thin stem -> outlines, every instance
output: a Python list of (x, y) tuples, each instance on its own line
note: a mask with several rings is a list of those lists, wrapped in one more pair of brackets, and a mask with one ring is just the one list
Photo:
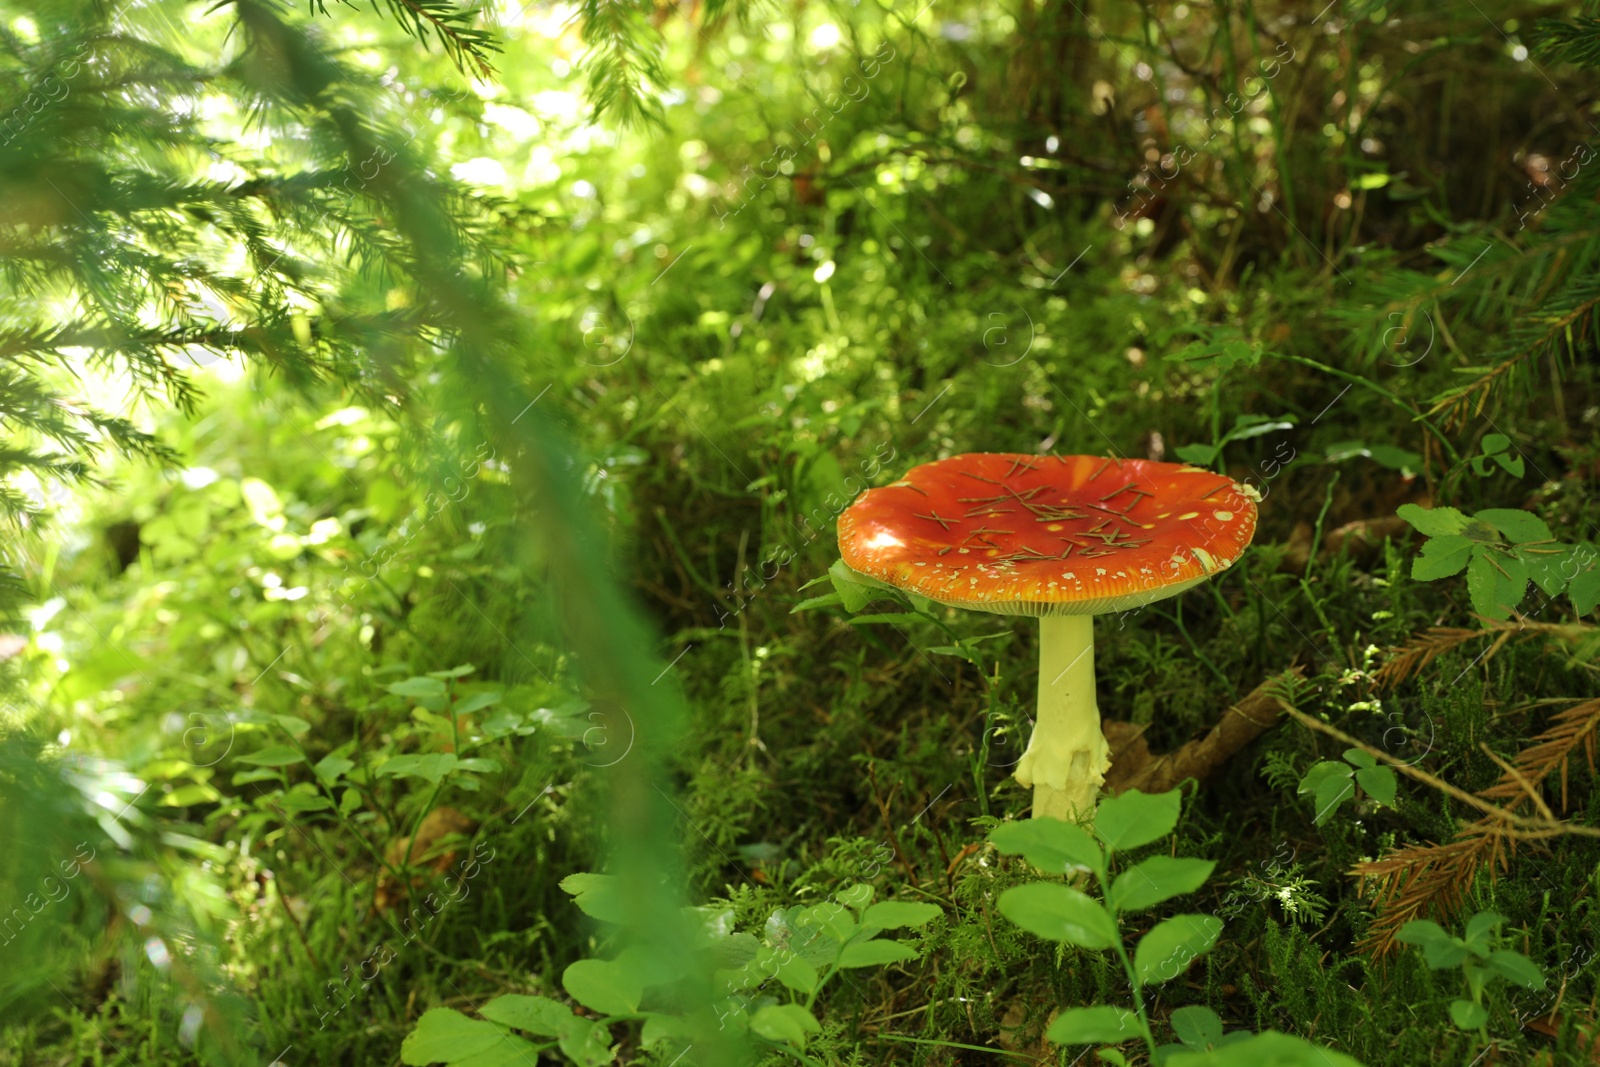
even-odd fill
[(1129, 981), (1134, 1005), (1152, 1062), (1155, 1062), (1157, 1048), (1152, 1029), (1149, 1024), (1142, 994), (1142, 988), (1122, 937), (1120, 921), (1115, 908), (1111, 902), (1108, 872), (1104, 869), (1095, 871), (1101, 890), (1101, 899), (1117, 927), (1117, 937), (1114, 947)]

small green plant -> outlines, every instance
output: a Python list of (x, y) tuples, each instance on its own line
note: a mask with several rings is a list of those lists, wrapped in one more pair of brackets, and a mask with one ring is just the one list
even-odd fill
[(1516, 951), (1498, 947), (1498, 929), (1506, 920), (1493, 912), (1481, 912), (1468, 919), (1463, 937), (1452, 935), (1436, 923), (1428, 920), (1415, 920), (1405, 923), (1396, 936), (1397, 941), (1421, 947), (1428, 967), (1438, 970), (1460, 967), (1471, 999), (1457, 998), (1449, 1004), (1450, 1019), (1463, 1031), (1476, 1030), (1483, 1044), (1490, 1042), (1487, 1027), (1489, 1012), (1484, 1003), (1484, 993), (1491, 982), (1499, 977), (1532, 990), (1544, 988), (1546, 980), (1540, 968), (1526, 956)]
[(1540, 517), (1518, 509), (1486, 509), (1471, 517), (1452, 507), (1423, 508), (1406, 503), (1396, 513), (1428, 538), (1412, 566), (1412, 577), (1426, 582), (1466, 572), (1468, 591), (1475, 613), (1490, 619), (1504, 621), (1521, 602), (1531, 579), (1548, 598), (1566, 592), (1580, 617), (1589, 614), (1600, 601), (1600, 550), (1590, 543), (1560, 544)]
[(1397, 777), (1392, 769), (1378, 765), (1374, 757), (1359, 749), (1352, 748), (1343, 752), (1343, 761), (1321, 761), (1314, 765), (1300, 781), (1297, 792), (1301, 795), (1311, 795), (1315, 805), (1315, 825), (1323, 825), (1344, 802), (1356, 796), (1357, 786), (1377, 803), (1394, 808), (1397, 789)]
[[(893, 901), (873, 903), (874, 887), (861, 882), (816, 905), (775, 910), (764, 924), (761, 936), (732, 930), (732, 909), (700, 908), (700, 950), (713, 961), (720, 994), (713, 1006), (716, 1027), (746, 1034), (760, 1047), (798, 1052), (822, 1026), (812, 1010), (822, 989), (841, 971), (915, 960), (920, 954), (914, 945), (879, 936), (890, 930), (923, 927), (943, 913), (936, 904)], [(402, 1062), (410, 1066), (444, 1063), (457, 1067), (493, 1067), (536, 1060), (539, 1053), (559, 1054), (578, 1067), (599, 1067), (615, 1058), (609, 1026), (631, 1022), (642, 1024), (641, 1043), (647, 1047), (670, 1041), (685, 1047), (680, 1051), (668, 1045), (668, 1059), (686, 1054), (692, 1025), (672, 1012), (671, 986), (688, 974), (651, 973), (625, 949), (614, 959), (579, 959), (564, 970), (561, 984), (570, 998), (599, 1017), (586, 1019), (552, 998), (525, 995), (501, 996), (483, 1006), (479, 1021), (447, 1007), (428, 1011), (402, 1045)], [(607, 924), (621, 924), (628, 916), (612, 876), (579, 872), (560, 883), (586, 914)], [(510, 1032), (514, 1029), (544, 1040), (531, 1042)]]
[(1493, 462), (1518, 479), (1524, 476), (1525, 462), (1521, 455), (1512, 456), (1510, 452), (1511, 442), (1510, 438), (1500, 433), (1489, 433), (1482, 439), (1482, 453), (1471, 458), (1471, 464), (1478, 477), (1487, 477), (1491, 472), (1488, 463)]
[[(1360, 1067), (1356, 1060), (1278, 1032), (1224, 1034), (1220, 1017), (1204, 1005), (1177, 1009), (1169, 1021), (1179, 1043), (1157, 1045), (1146, 1002), (1147, 989), (1178, 977), (1215, 944), (1224, 924), (1214, 915), (1191, 913), (1172, 916), (1154, 925), (1130, 952), (1123, 930), (1125, 917), (1200, 888), (1216, 865), (1210, 860), (1156, 854), (1112, 874), (1117, 857), (1168, 836), (1177, 824), (1181, 807), (1179, 790), (1151, 795), (1132, 790), (1101, 802), (1092, 829), (1048, 818), (1006, 823), (995, 828), (988, 838), (1001, 853), (1021, 856), (1041, 871), (1066, 877), (1067, 881), (1035, 881), (1003, 891), (997, 905), (1004, 916), (1035, 935), (1094, 951), (1113, 951), (1121, 962), (1130, 984), (1132, 1009), (1109, 1005), (1064, 1008), (1046, 1030), (1046, 1039), (1059, 1044), (1101, 1044), (1100, 1059), (1120, 1066), (1129, 1060), (1113, 1046), (1142, 1039), (1153, 1063), (1169, 1067), (1222, 1067), (1269, 1062), (1286, 1067)], [(1071, 884), (1090, 874), (1099, 891), (1098, 900)]]

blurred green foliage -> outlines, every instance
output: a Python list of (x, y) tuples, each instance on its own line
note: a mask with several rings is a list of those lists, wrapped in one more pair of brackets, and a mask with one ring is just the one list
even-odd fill
[[(1198, 736), (1262, 680), (1303, 667), (1295, 703), (1377, 750), (1471, 790), (1488, 788), (1553, 710), (1595, 694), (1593, 496), (1600, 469), (1596, 350), (1595, 22), (1572, 9), (1491, 4), (1135, 4), (450, 5), (103, 4), (7, 3), (0, 25), (0, 353), (0, 622), (0, 821), (10, 847), (0, 871), (0, 1059), (26, 1063), (454, 1063), (468, 1056), (666, 1064), (1056, 1062), (1044, 1037), (1057, 1010), (1126, 1001), (1129, 978), (1107, 954), (1047, 944), (995, 912), (1035, 872), (985, 842), (1028, 802), (1008, 775), (1027, 738), (1038, 654), (1025, 627), (828, 581), (836, 517), (855, 495), (916, 463), (967, 450), (1178, 458), (1223, 470), (1264, 497), (1254, 552), (1202, 589), (1100, 625), (1101, 707), (1162, 752)], [(1145, 990), (1149, 1036), (1209, 1063), (1225, 1030), (1279, 1031), (1373, 1065), (1470, 1060), (1491, 1040), (1505, 1061), (1583, 1064), (1593, 1028), (1596, 843), (1580, 835), (1523, 844), (1495, 879), (1480, 869), (1436, 918), (1485, 909), (1560, 995), (1474, 985), (1470, 1027), (1445, 1010), (1458, 990), (1409, 951), (1378, 962), (1358, 948), (1376, 914), (1351, 865), (1454, 834), (1469, 810), (1416, 780), (1333, 763), (1346, 746), (1285, 723), (1195, 788), (1161, 849), (1216, 861), (1184, 908), (1223, 917), (1221, 935), (1180, 979)], [(1574, 758), (1540, 798), (1581, 824), (1600, 814), (1590, 768)], [(1431, 625), (1469, 632), (1389, 686), (1377, 665)], [(1320, 765), (1341, 810), (1324, 820), (1295, 790)], [(806, 959), (795, 932), (821, 926), (834, 959)]]

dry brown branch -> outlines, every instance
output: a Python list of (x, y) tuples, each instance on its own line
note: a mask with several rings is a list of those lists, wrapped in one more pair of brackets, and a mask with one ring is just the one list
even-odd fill
[(1390, 650), (1392, 656), (1372, 676), (1379, 690), (1390, 688), (1417, 674), (1440, 655), (1469, 641), (1486, 637), (1492, 631), (1446, 627), (1432, 627), (1424, 634), (1413, 636), (1404, 646)]
[[(1402, 846), (1376, 861), (1357, 864), (1350, 872), (1362, 880), (1362, 890), (1373, 898), (1378, 915), (1360, 945), (1379, 958), (1395, 949), (1394, 937), (1406, 922), (1425, 914), (1448, 919), (1479, 872), (1486, 868), (1492, 877), (1506, 869), (1519, 841), (1549, 837), (1551, 832), (1522, 832), (1505, 818), (1489, 816), (1465, 825), (1449, 843)], [(1497, 782), (1476, 794), (1480, 801), (1501, 801), (1504, 806), (1495, 810), (1507, 813), (1538, 797), (1536, 791), (1552, 773), (1561, 772), (1561, 808), (1566, 811), (1568, 770), (1571, 756), (1581, 743), (1591, 774), (1595, 769), (1596, 730), (1600, 728), (1600, 700), (1587, 700), (1555, 715), (1546, 729), (1512, 761), (1502, 762), (1503, 774)], [(1548, 812), (1548, 804), (1535, 805)]]
[(1506, 761), (1491, 749), (1486, 742), (1480, 742), (1479, 747), (1502, 771), (1516, 782), (1523, 792), (1533, 803), (1546, 820), (1555, 821), (1555, 816), (1542, 797), (1528, 780), (1518, 772), (1514, 766)]
[[(1205, 737), (1189, 742), (1169, 753), (1152, 757), (1142, 737), (1142, 729), (1125, 723), (1106, 722), (1105, 727), (1113, 746), (1112, 765), (1106, 779), (1105, 790), (1115, 795), (1133, 787), (1148, 793), (1165, 792), (1188, 778), (1204, 779), (1240, 750), (1278, 722), (1286, 706), (1279, 695), (1282, 680), (1281, 676), (1262, 684), (1236, 704), (1227, 709)], [(1297, 679), (1302, 673), (1296, 667), (1291, 672)]]

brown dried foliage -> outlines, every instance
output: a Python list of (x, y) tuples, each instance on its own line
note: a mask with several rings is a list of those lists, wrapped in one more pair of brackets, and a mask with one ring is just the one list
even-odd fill
[[(1360, 945), (1378, 958), (1394, 950), (1399, 927), (1425, 913), (1447, 918), (1457, 907), (1480, 870), (1487, 868), (1492, 878), (1505, 869), (1519, 842), (1544, 836), (1520, 830), (1503, 819), (1484, 817), (1464, 826), (1449, 843), (1404, 846), (1375, 861), (1356, 864), (1351, 873), (1362, 879), (1362, 890), (1374, 900), (1378, 916)], [(1497, 782), (1476, 795), (1511, 812), (1536, 800), (1530, 789), (1538, 789), (1552, 773), (1561, 772), (1561, 809), (1566, 810), (1570, 758), (1581, 745), (1590, 773), (1595, 771), (1596, 730), (1600, 728), (1600, 699), (1582, 702), (1554, 716), (1549, 726), (1524, 749)]]

